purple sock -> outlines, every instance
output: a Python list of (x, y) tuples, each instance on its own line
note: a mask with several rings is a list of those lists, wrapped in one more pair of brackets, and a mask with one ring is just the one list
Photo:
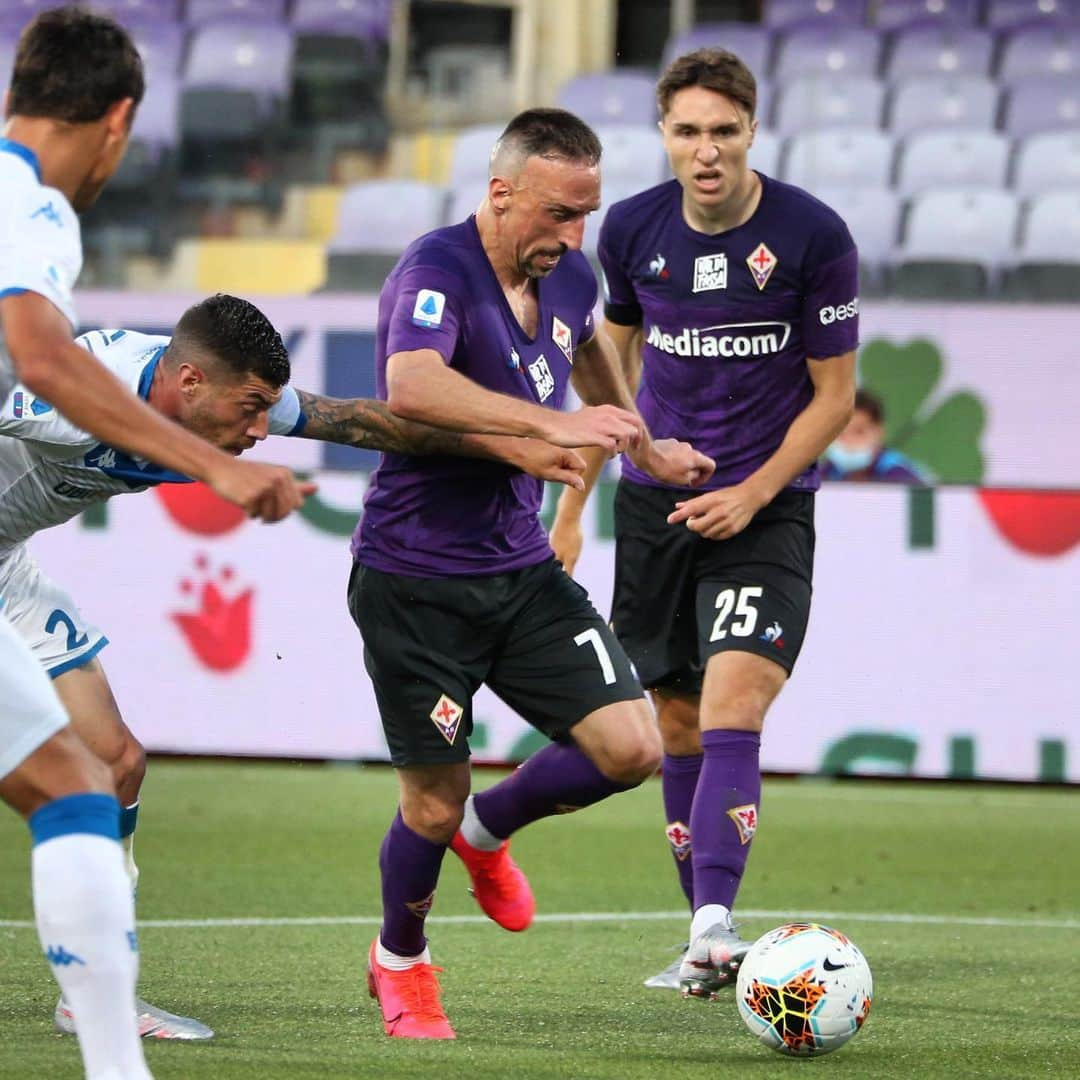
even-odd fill
[(532, 755), (526, 762), (500, 783), (474, 796), (473, 805), (482, 824), (496, 838), (506, 838), (525, 825), (544, 817), (580, 809), (598, 802), (611, 795), (638, 786), (609, 780), (584, 753), (575, 746), (552, 743)]
[(663, 800), (666, 819), (666, 835), (671, 848), (682, 889), (693, 911), (694, 907), (693, 870), (690, 823), (693, 800), (703, 762), (703, 754), (676, 756), (664, 754), (661, 775)]
[(751, 841), (757, 826), (761, 786), (759, 759), (760, 735), (754, 732), (716, 729), (702, 732), (704, 759), (691, 810), (690, 830), (694, 840), (692, 853), (694, 902), (697, 909), (709, 904), (722, 904), (731, 910), (745, 869)]
[(384, 947), (391, 952), (401, 956), (416, 956), (425, 948), (424, 922), (432, 904), (446, 846), (429, 841), (412, 830), (405, 824), (399, 810), (382, 843), (379, 859), (382, 885), (383, 920), (380, 938)]

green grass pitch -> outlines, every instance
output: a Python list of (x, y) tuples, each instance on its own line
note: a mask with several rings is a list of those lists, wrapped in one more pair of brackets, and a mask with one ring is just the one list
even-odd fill
[[(395, 804), (394, 776), (383, 768), (153, 762), (144, 789), (138, 840), (143, 996), (167, 1008), (198, 1017), (218, 1031), (212, 1044), (151, 1044), (147, 1055), (157, 1080), (334, 1080), (345, 1077), (552, 1080), (787, 1076), (805, 1070), (847, 1078), (1018, 1078), (1080, 1075), (1080, 792), (1018, 788), (779, 780), (766, 781), (759, 832), (740, 899), (747, 937), (797, 916), (813, 915), (846, 931), (865, 951), (875, 974), (875, 1004), (862, 1034), (835, 1055), (808, 1062), (787, 1060), (759, 1045), (742, 1026), (731, 996), (712, 1004), (682, 1001), (675, 993), (646, 990), (640, 980), (667, 964), (688, 926), (663, 834), (657, 781), (574, 816), (540, 822), (515, 839), (515, 855), (531, 877), (543, 919), (522, 935), (507, 934), (486, 921), (453, 919), (477, 914), (459, 863), (448, 854), (430, 931), (435, 962), (444, 966), (444, 999), (459, 1040), (448, 1044), (387, 1040), (364, 984), (363, 963), (378, 914), (377, 847)], [(0, 820), (0, 1078), (72, 1080), (81, 1076), (75, 1042), (51, 1032), (56, 992), (29, 921), (28, 834), (10, 812)], [(480, 770), (478, 787), (500, 777)]]

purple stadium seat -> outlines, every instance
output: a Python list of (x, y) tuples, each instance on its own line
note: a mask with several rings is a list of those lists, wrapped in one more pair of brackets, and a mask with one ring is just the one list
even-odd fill
[(887, 134), (875, 129), (841, 128), (799, 133), (790, 139), (784, 161), (783, 180), (813, 192), (823, 187), (887, 187), (890, 180), (893, 155), (893, 142)]
[(999, 79), (1006, 82), (1012, 82), (1028, 76), (1043, 75), (1080, 75), (1080, 26), (1069, 28), (1046, 25), (1036, 25), (1016, 30), (1008, 38), (1003, 48), (998, 74)]
[(268, 104), (273, 99), (286, 97), (289, 90), (294, 39), (287, 27), (254, 23), (230, 23), (209, 24), (193, 32), (183, 81), (185, 88), (210, 88), (252, 91)]
[(994, 29), (1006, 29), (1031, 24), (1047, 22), (1054, 23), (1068, 23), (1080, 20), (1080, 0), (989, 0), (987, 8), (987, 25)]
[(7, 89), (10, 83), (15, 57), (15, 45), (14, 40), (0, 37), (0, 91)]
[(667, 174), (667, 160), (660, 135), (655, 125), (597, 125), (596, 131), (603, 147), (601, 170), (605, 184), (618, 185), (625, 183), (639, 183), (645, 187), (660, 182)]
[(990, 80), (975, 76), (949, 76), (927, 75), (902, 80), (894, 90), (889, 111), (889, 127), (895, 135), (904, 135), (912, 131), (939, 128), (990, 129), (994, 127), (998, 106), (998, 89)]
[(564, 84), (558, 94), (558, 105), (576, 114), (590, 124), (652, 124), (658, 119), (654, 77), (642, 73), (613, 71), (579, 76)]
[(602, 191), (602, 204), (600, 209), (586, 217), (582, 245), (582, 250), (587, 256), (595, 258), (600, 229), (608, 209), (615, 203), (630, 197), (653, 186), (652, 182), (641, 181), (618, 184), (604, 184)]
[(264, 22), (282, 22), (285, 18), (286, 0), (187, 0), (185, 8), (186, 23), (191, 26), (199, 26), (209, 22), (215, 22), (227, 19), (232, 20)]
[(450, 172), (450, 186), (455, 191), (465, 188), (483, 193), (487, 182), (491, 152), (505, 125), (501, 124), (485, 124), (465, 129), (458, 136), (454, 144)]
[(137, 111), (132, 131), (133, 139), (138, 140), (158, 154), (163, 150), (176, 147), (179, 142), (179, 124), (180, 90), (179, 79), (174, 75), (159, 74), (147, 83), (145, 95)]
[(1004, 187), (1010, 152), (1010, 141), (1002, 134), (992, 131), (945, 130), (916, 133), (907, 140), (899, 155), (897, 188), (905, 197), (927, 190), (954, 187)]
[(24, 26), (40, 11), (47, 10), (58, 6), (56, 0), (0, 0), (0, 36), (10, 39), (16, 39)]
[(179, 75), (184, 52), (185, 34), (184, 28), (178, 23), (161, 23), (137, 22), (129, 26), (129, 31), (142, 59), (148, 84), (159, 78), (170, 78)]
[(444, 223), (449, 225), (459, 223), (475, 212), (485, 196), (486, 188), (482, 182), (478, 184), (474, 181), (472, 185), (452, 190), (446, 206)]
[(1080, 125), (1080, 77), (1040, 76), (1017, 81), (1011, 88), (1007, 96), (1004, 126), (1005, 130), (1017, 136), (1052, 130), (1076, 130)]
[(180, 0), (94, 0), (93, 7), (110, 15), (127, 27), (151, 24), (165, 24), (178, 22), (180, 18)]
[(897, 245), (899, 234), (900, 204), (896, 194), (885, 187), (834, 188), (824, 186), (814, 190), (813, 194), (840, 214), (851, 232), (859, 251), (860, 273), (865, 267), (876, 268), (885, 263)]
[(784, 88), (774, 112), (773, 128), (783, 135), (826, 127), (851, 127), (872, 128), (880, 126), (884, 96), (884, 85), (871, 76), (805, 76), (788, 83)]
[(292, 26), (298, 34), (333, 34), (339, 36), (357, 37), (363, 40), (387, 40), (391, 13), (391, 0), (295, 0), (292, 12)]
[(1020, 261), (1080, 263), (1080, 189), (1074, 189), (1046, 193), (1033, 199), (1030, 204), (1020, 245)]
[(877, 73), (881, 51), (881, 37), (873, 30), (860, 27), (816, 25), (792, 30), (783, 35), (774, 67), (774, 74), (778, 80), (813, 74), (851, 75), (873, 75)]
[(866, 0), (764, 0), (763, 23), (776, 28), (800, 24), (827, 22), (845, 23), (851, 25), (862, 24), (865, 20)]
[(978, 0), (879, 0), (874, 24), (881, 30), (893, 30), (922, 25), (965, 27), (973, 26), (977, 20), (978, 10)]
[(782, 143), (780, 137), (773, 132), (759, 127), (748, 155), (748, 162), (751, 168), (768, 176), (775, 177), (779, 176), (779, 166)]
[(928, 191), (915, 198), (911, 205), (902, 249), (905, 258), (931, 258), (943, 261), (972, 261), (995, 265), (1005, 261), (1013, 249), (1018, 213), (1017, 198), (1009, 191), (974, 188)]
[(677, 57), (701, 48), (723, 48), (736, 54), (758, 78), (768, 75), (770, 35), (768, 30), (760, 26), (743, 23), (720, 22), (701, 24), (684, 33), (670, 39), (665, 47), (661, 67), (665, 67)]
[(990, 72), (994, 43), (992, 34), (987, 30), (932, 25), (915, 27), (897, 32), (892, 45), (886, 67), (887, 76), (893, 80), (915, 75), (934, 74), (987, 76)]
[(1016, 156), (1014, 167), (1013, 186), (1019, 196), (1024, 197), (1048, 191), (1065, 188), (1080, 190), (1080, 130), (1049, 132), (1033, 135), (1023, 140)]
[(354, 252), (398, 254), (421, 235), (442, 225), (445, 200), (445, 190), (435, 185), (409, 180), (385, 180), (360, 183), (348, 186), (341, 199), (337, 229), (328, 249), (333, 253)]

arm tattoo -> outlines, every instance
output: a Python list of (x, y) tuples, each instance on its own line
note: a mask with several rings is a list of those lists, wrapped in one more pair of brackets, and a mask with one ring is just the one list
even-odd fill
[(372, 399), (333, 399), (298, 389), (297, 393), (302, 414), (307, 421), (299, 435), (306, 438), (352, 446), (363, 449), (415, 455), (461, 453), (463, 438), (461, 433), (439, 429), (400, 418), (392, 413), (384, 402)]

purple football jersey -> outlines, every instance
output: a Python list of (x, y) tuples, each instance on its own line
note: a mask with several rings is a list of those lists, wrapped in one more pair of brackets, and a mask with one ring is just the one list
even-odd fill
[[(600, 233), (599, 253), (605, 276), (605, 315), (614, 324), (643, 326), (642, 375), (637, 404), (654, 437), (679, 437), (715, 459), (718, 467), (705, 488), (722, 488), (745, 480), (777, 450), (795, 418), (814, 395), (806, 359), (825, 359), (854, 350), (858, 342), (857, 254), (847, 227), (836, 213), (803, 190), (761, 175), (762, 191), (759, 207), (744, 225), (712, 236), (692, 230), (682, 215), (682, 189), (675, 179), (611, 206)], [(792, 489), (815, 490), (820, 485), (816, 463), (791, 482)], [(663, 487), (623, 457), (623, 476), (635, 482)]]
[[(595, 334), (592, 311), (597, 299), (597, 280), (580, 252), (565, 253), (552, 273), (538, 282), (538, 326), (536, 338), (529, 338), (512, 312), (481, 244), (474, 216), (462, 223), (428, 233), (409, 246), (380, 292), (376, 345), (377, 396), (386, 400), (386, 360), (395, 353), (432, 348), (456, 371), (488, 389), (558, 410), (563, 403), (576, 348)], [(351, 549), (357, 562), (385, 572), (422, 577), (496, 574), (527, 567), (552, 556), (539, 516), (544, 482), (500, 462), (445, 456), (412, 456), (386, 453), (373, 475)]]

